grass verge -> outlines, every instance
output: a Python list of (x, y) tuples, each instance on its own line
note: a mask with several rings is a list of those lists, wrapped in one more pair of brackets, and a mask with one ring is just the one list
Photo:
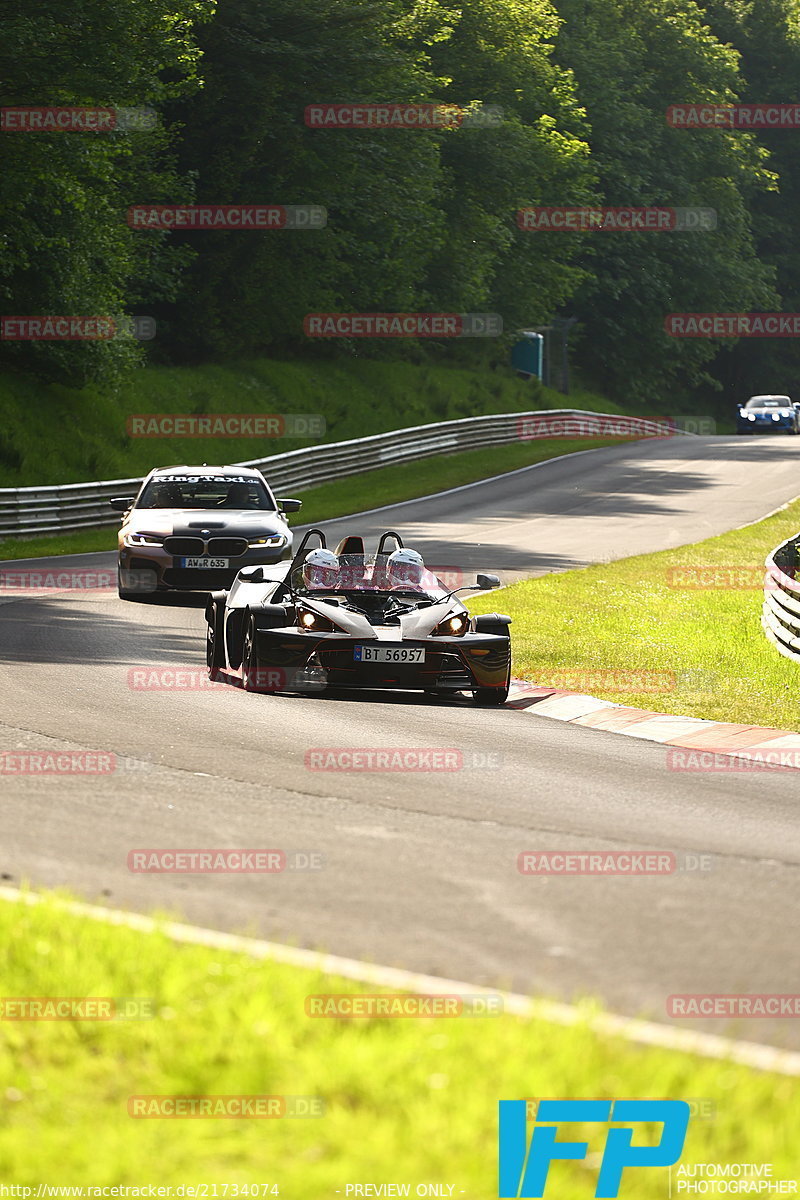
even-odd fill
[(594, 695), (608, 700), (672, 714), (800, 730), (800, 667), (779, 655), (765, 637), (760, 626), (765, 556), (800, 528), (800, 501), (756, 524), (688, 546), (525, 581), (469, 603), (475, 613), (501, 609), (512, 616), (515, 676)]
[[(303, 501), (303, 510), (293, 520), (294, 524), (312, 524), (318, 521), (410, 499), (475, 481), (579, 450), (617, 444), (614, 440), (590, 439), (555, 439), (524, 442), (448, 455), (440, 455), (410, 463), (396, 464), (296, 493)], [(111, 550), (116, 547), (116, 528), (109, 527), (51, 536), (0, 541), (0, 559), (16, 559)]]
[[(338, 441), (420, 424), (486, 414), (568, 407), (607, 412), (621, 412), (619, 406), (596, 394), (577, 390), (568, 398), (534, 381), (524, 382), (506, 365), (460, 368), (393, 361), (350, 360), (309, 362), (256, 359), (220, 365), (208, 364), (195, 367), (146, 367), (137, 371), (112, 395), (94, 388), (70, 389), (6, 371), (0, 372), (0, 487), (37, 486), (141, 476), (154, 466), (199, 462), (238, 462), (268, 456), (325, 441)], [(155, 413), (199, 415), (228, 414), (312, 414), (324, 419), (324, 437), (158, 438), (129, 436), (126, 426), (129, 416)]]
[[(162, 935), (109, 926), (62, 911), (49, 902), (34, 907), (2, 901), (0, 905), (0, 939), (6, 950), (3, 991), (6, 997), (152, 997), (154, 1019), (75, 1022), (0, 1021), (0, 1086), (4, 1115), (0, 1130), (0, 1167), (8, 1183), (79, 1185), (232, 1185), (277, 1184), (280, 1196), (312, 1200), (344, 1194), (347, 1183), (395, 1183), (411, 1185), (433, 1181), (453, 1185), (452, 1195), (478, 1200), (497, 1198), (497, 1100), (539, 1096), (647, 1096), (701, 1099), (714, 1116), (690, 1120), (683, 1161), (771, 1162), (776, 1178), (795, 1175), (794, 1116), (800, 1117), (800, 1093), (795, 1080), (689, 1054), (644, 1047), (596, 1034), (580, 1023), (569, 1029), (524, 1018), (313, 1019), (304, 1015), (307, 994), (376, 992), (351, 981), (208, 948), (174, 944)], [(294, 1095), (321, 1097), (325, 1115), (310, 1119), (244, 1120), (136, 1120), (127, 1115), (130, 1095)], [(560, 1162), (551, 1169), (564, 1195), (583, 1200), (595, 1195), (596, 1169)], [(652, 1169), (625, 1176), (621, 1194), (649, 1200), (667, 1195), (667, 1171)], [(602, 1150), (602, 1136), (594, 1126), (581, 1129), (593, 1152)], [(290, 882), (275, 876), (278, 889)]]

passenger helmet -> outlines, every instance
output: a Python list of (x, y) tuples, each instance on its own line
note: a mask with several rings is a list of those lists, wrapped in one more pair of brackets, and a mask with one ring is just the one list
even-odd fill
[(326, 549), (315, 549), (307, 553), (302, 570), (303, 579), (306, 586), (313, 589), (330, 588), (334, 587), (338, 581), (340, 568), (339, 561), (334, 553)]
[(424, 568), (424, 564), (421, 554), (411, 549), (398, 549), (390, 554), (387, 561), (387, 572), (390, 584), (394, 586), (408, 585), (412, 586), (421, 584)]

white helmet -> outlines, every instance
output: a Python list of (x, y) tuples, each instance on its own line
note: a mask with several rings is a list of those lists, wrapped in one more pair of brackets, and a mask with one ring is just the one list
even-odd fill
[(339, 577), (340, 566), (338, 557), (330, 550), (318, 548), (307, 552), (302, 570), (303, 580), (307, 587), (313, 589), (322, 589), (335, 587)]
[(406, 585), (412, 586), (421, 584), (424, 568), (424, 564), (421, 554), (411, 549), (398, 549), (390, 554), (387, 561), (387, 572), (390, 584), (395, 586)]

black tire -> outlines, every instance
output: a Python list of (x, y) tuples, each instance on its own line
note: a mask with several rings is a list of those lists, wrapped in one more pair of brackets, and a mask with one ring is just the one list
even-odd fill
[[(472, 689), (472, 696), (475, 703), (481, 707), (500, 706), (506, 703), (510, 688), (510, 676), (511, 668), (510, 659), (506, 677), (505, 685), (501, 687), (480, 687)], [(476, 632), (504, 637), (509, 640), (509, 618), (499, 619), (498, 614), (486, 614), (475, 618)]]
[(206, 612), (207, 627), (206, 646), (206, 659), (209, 678), (213, 681), (218, 679), (221, 671), (225, 668), (226, 662), (224, 647), (224, 636), (225, 602), (213, 598), (209, 603)]
[(508, 623), (500, 622), (493, 622), (476, 618), (476, 632), (509, 638), (509, 628)]
[(473, 689), (472, 694), (474, 702), (479, 706), (483, 707), (504, 705), (508, 699), (509, 689), (509, 685), (504, 687), (492, 688), (477, 688)]
[(118, 595), (120, 600), (132, 602), (136, 602), (140, 600), (142, 595), (140, 591), (129, 589), (122, 586), (122, 572), (118, 566), (117, 578), (118, 582)]
[(241, 665), (243, 686), (245, 691), (253, 693), (269, 693), (279, 690), (278, 681), (275, 677), (278, 673), (273, 669), (268, 668), (260, 658), (256, 636), (258, 627), (254, 616), (249, 613), (245, 615), (242, 654), (242, 661)]

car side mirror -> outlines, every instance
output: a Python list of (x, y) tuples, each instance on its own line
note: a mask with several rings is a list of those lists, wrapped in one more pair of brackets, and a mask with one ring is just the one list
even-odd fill
[(255, 566), (242, 568), (238, 573), (238, 578), (250, 583), (264, 583), (264, 572), (262, 566), (257, 565)]
[(742, 410), (744, 406), (743, 405), (742, 403), (738, 403), (737, 405), (737, 409), (740, 410)]
[(302, 501), (298, 499), (286, 498), (276, 498), (276, 502), (280, 510), (286, 513), (291, 513), (299, 511), (302, 506)]
[(482, 590), (489, 590), (501, 586), (501, 580), (497, 575), (491, 574), (478, 574), (476, 581), (477, 587)]
[(113, 498), (109, 500), (109, 504), (115, 511), (126, 512), (134, 503), (134, 497), (130, 497), (126, 498)]

